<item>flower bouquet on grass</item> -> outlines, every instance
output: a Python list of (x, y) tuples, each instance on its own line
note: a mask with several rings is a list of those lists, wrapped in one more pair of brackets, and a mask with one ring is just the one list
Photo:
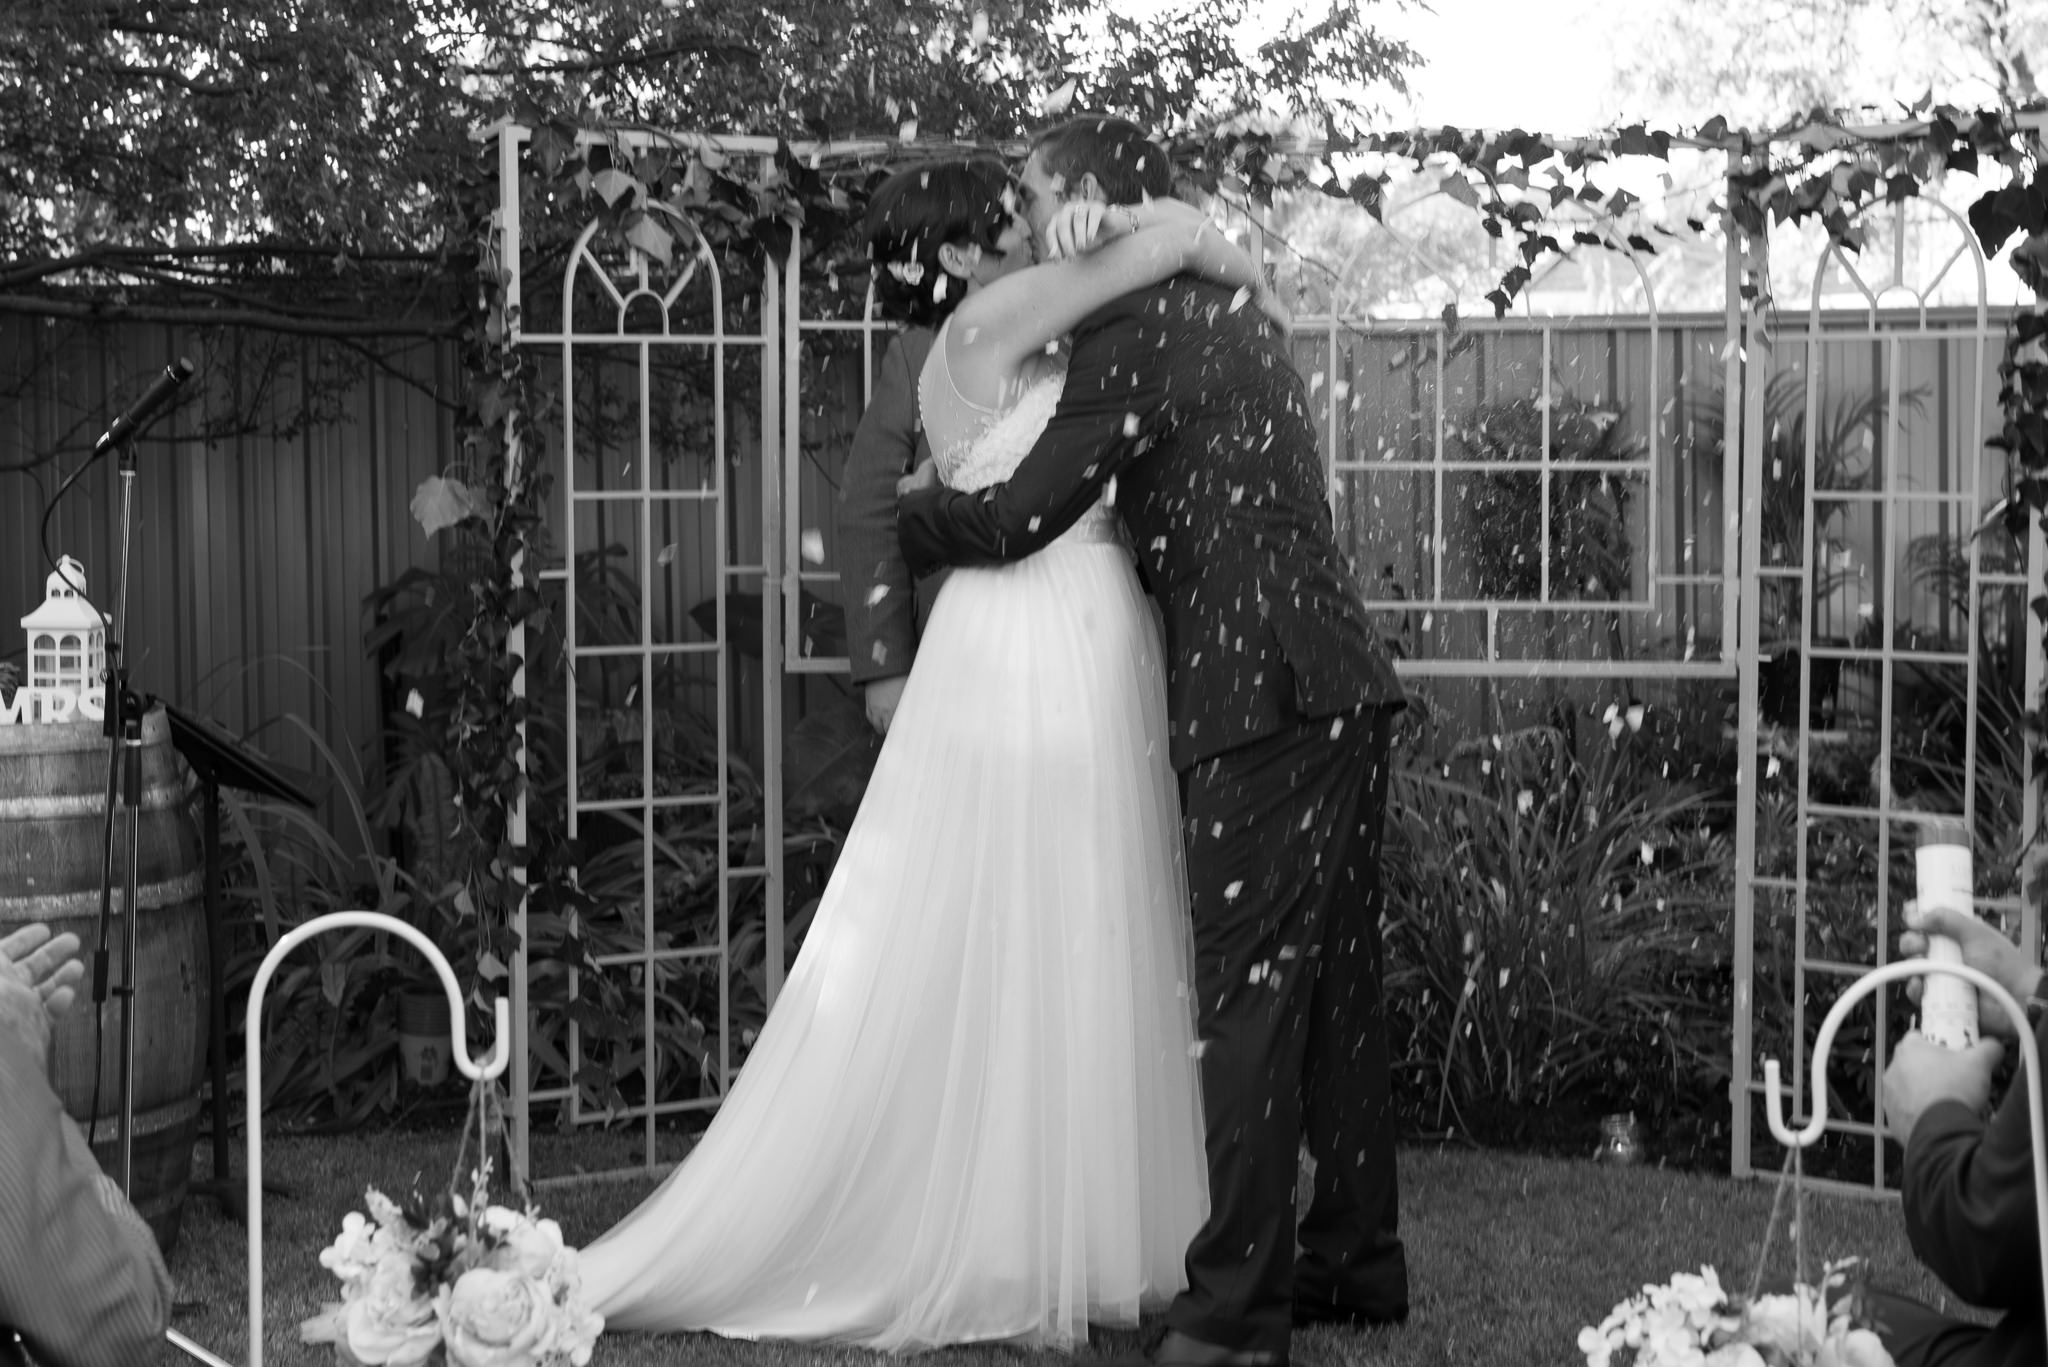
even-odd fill
[(1861, 1322), (1863, 1268), (1859, 1259), (1828, 1264), (1819, 1288), (1798, 1283), (1791, 1293), (1732, 1297), (1724, 1292), (1711, 1266), (1696, 1274), (1679, 1274), (1663, 1285), (1650, 1285), (1617, 1306), (1599, 1325), (1582, 1329), (1577, 1342), (1588, 1367), (1894, 1367), (1893, 1360), (1875, 1333)]
[[(538, 1218), (520, 1190), (518, 1210), (488, 1202), (489, 1158), (479, 1160), (466, 1197), (451, 1186), (430, 1201), (415, 1199), (402, 1206), (372, 1188), (365, 1193), (367, 1213), (349, 1212), (337, 1241), (320, 1253), (320, 1262), (340, 1280), (342, 1298), (300, 1326), (303, 1342), (333, 1344), (337, 1363), (357, 1367), (584, 1367), (604, 1324), (583, 1298), (575, 1251), (565, 1246), (556, 1221)], [(479, 1082), (478, 1100), (463, 1134), (464, 1151), (473, 1125), (494, 1103)]]

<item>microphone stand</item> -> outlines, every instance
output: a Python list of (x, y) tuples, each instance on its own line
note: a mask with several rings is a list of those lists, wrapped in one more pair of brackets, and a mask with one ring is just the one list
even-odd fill
[[(136, 460), (131, 432), (119, 442), (120, 522), (119, 572), (113, 628), (106, 645), (103, 735), (109, 739), (107, 797), (103, 827), (103, 860), (100, 909), (93, 963), (93, 995), (100, 1026), (104, 1030), (104, 1007), (110, 989), (120, 1000), (120, 1048), (117, 1182), (124, 1195), (132, 1197), (132, 1160), (135, 1084), (134, 1074), (136, 965), (139, 951), (138, 874), (142, 792), (141, 760), (143, 707), (131, 688), (122, 650), (126, 634)], [(110, 987), (108, 942), (112, 918), (112, 891), (115, 879), (115, 806), (125, 806), (128, 813), (124, 885), (122, 983)], [(94, 1090), (97, 1097), (101, 1069), (96, 1058)], [(98, 1106), (95, 1100), (93, 1127), (97, 1128)]]

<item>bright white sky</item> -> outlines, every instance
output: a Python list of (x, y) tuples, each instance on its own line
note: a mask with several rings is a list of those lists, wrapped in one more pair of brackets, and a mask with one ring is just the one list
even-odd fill
[(1410, 95), (1405, 108), (1396, 103), (1390, 110), (1394, 124), (1480, 128), (1517, 127), (1563, 135), (1593, 130), (1602, 119), (1601, 96), (1607, 87), (1611, 58), (1600, 11), (1613, 12), (1616, 0), (1437, 0), (1433, 12), (1375, 4), (1366, 14), (1377, 29), (1414, 47), (1427, 64), (1409, 74)]
[[(1561, 135), (1592, 130), (1602, 121), (1600, 106), (1612, 63), (1602, 10), (1611, 16), (1619, 0), (1433, 0), (1433, 11), (1395, 0), (1382, 0), (1366, 9), (1365, 18), (1376, 30), (1409, 43), (1426, 61), (1422, 69), (1409, 72), (1410, 95), (1405, 101), (1396, 95), (1390, 105), (1387, 126), (1519, 127)], [(1325, 0), (1250, 0), (1239, 41), (1248, 47), (1270, 36), (1293, 10), (1321, 13)], [(1180, 9), (1186, 0), (1121, 0), (1119, 10), (1134, 16)]]

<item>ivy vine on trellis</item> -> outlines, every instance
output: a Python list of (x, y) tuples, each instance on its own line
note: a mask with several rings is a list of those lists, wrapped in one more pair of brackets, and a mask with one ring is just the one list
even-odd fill
[[(1860, 126), (1822, 112), (1764, 133), (1735, 129), (1718, 116), (1687, 132), (1635, 126), (1572, 139), (1522, 131), (1408, 130), (1301, 146), (1276, 133), (1220, 130), (1177, 141), (1169, 150), (1189, 182), (1267, 203), (1280, 190), (1316, 190), (1382, 215), (1393, 166), (1406, 161), (1475, 213), (1486, 231), (1516, 248), (1488, 302), (1503, 315), (1531, 281), (1540, 261), (1585, 247), (1654, 253), (1675, 226), (1623, 227), (1640, 201), (1624, 187), (1602, 188), (1601, 172), (1623, 158), (1668, 159), (1674, 148), (1716, 149), (1730, 158), (1724, 213), (1736, 231), (1759, 239), (1775, 224), (1816, 222), (1849, 254), (1864, 246), (1864, 211), (1919, 196), (1941, 175), (2002, 168), (2005, 181), (1972, 204), (1968, 218), (1987, 256), (2020, 238), (2009, 259), (2037, 298), (2048, 298), (2048, 185), (2038, 116), (1924, 106), (1897, 123)], [(496, 184), (484, 176), (465, 188), (474, 212), (479, 307), (465, 336), (471, 387), (464, 431), (472, 470), (490, 472), (472, 523), (492, 550), (476, 589), (480, 627), (464, 651), (456, 701), (438, 722), (466, 812), (482, 837), (472, 886), (500, 945), (527, 872), (538, 890), (569, 854), (541, 843), (519, 852), (509, 841), (511, 809), (527, 791), (518, 761), (527, 711), (511, 684), (526, 661), (505, 653), (514, 624), (545, 631), (547, 607), (533, 580), (552, 552), (543, 515), (561, 435), (558, 403), (510, 338), (506, 273), (498, 252)], [(868, 192), (891, 164), (968, 149), (876, 141), (828, 154), (727, 155), (713, 139), (584, 135), (584, 122), (528, 110), (521, 213), (527, 263), (558, 261), (561, 245), (595, 215), (624, 242), (666, 261), (680, 232), (700, 232), (740, 291), (789, 251), (796, 225), (834, 283), (851, 265), (842, 252)], [(2030, 514), (2048, 526), (2048, 315), (2038, 307), (2016, 317), (1999, 368), (2002, 429), (1990, 442), (2008, 455), (2008, 488), (1994, 515), (2022, 540)], [(1749, 310), (1768, 306), (1765, 281), (1745, 275), (1739, 289)], [(1374, 170), (1345, 172), (1338, 160), (1363, 154)], [(2048, 591), (2032, 598), (2033, 612), (2048, 620)], [(2039, 744), (2039, 699), (2028, 719)]]

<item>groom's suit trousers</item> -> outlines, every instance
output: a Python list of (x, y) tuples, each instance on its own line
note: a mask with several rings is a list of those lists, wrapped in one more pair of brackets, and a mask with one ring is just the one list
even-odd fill
[[(1408, 1310), (1407, 1275), (1397, 1228), (1396, 1140), (1382, 986), (1380, 857), (1392, 708), (1370, 706), (1286, 728), (1196, 764), (1182, 778), (1198, 1001), (1197, 1022), (1212, 1213), (1187, 1252), (1189, 1287), (1170, 1308), (1169, 1324), (1197, 1339), (1235, 1349), (1285, 1351), (1296, 1304), (1307, 1312), (1389, 1320)], [(1316, 1164), (1312, 1205), (1296, 1230), (1297, 1157), (1304, 1137)]]

